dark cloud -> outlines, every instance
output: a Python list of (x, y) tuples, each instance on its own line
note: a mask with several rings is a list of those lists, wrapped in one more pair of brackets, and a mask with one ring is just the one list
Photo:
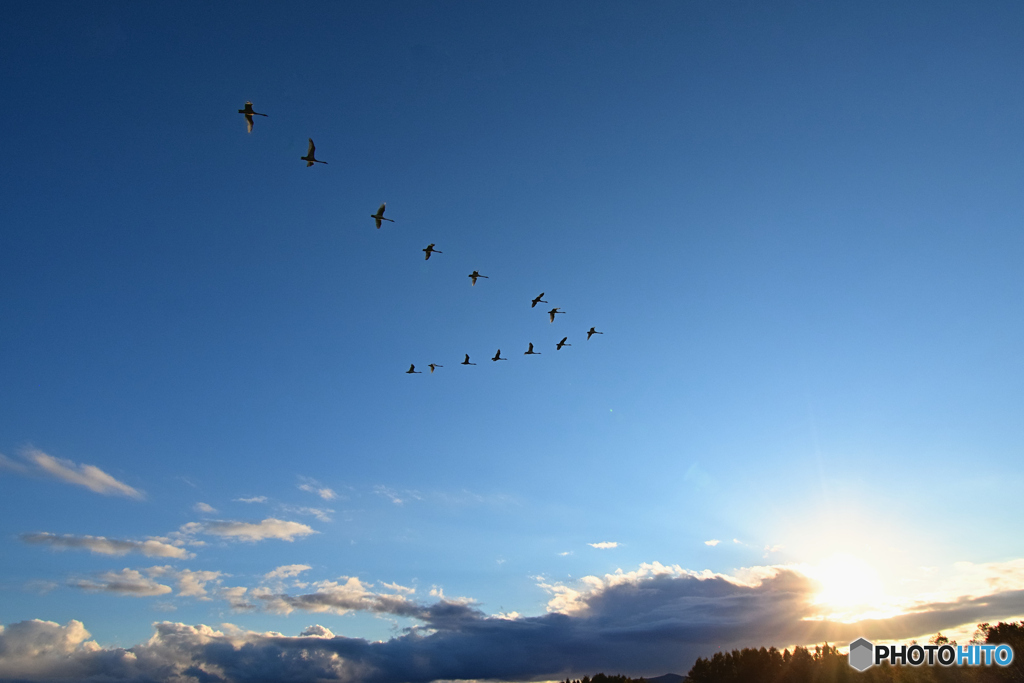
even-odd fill
[[(162, 622), (155, 625), (156, 633), (148, 642), (125, 651), (89, 647), (76, 621), (65, 627), (47, 622), (21, 622), (0, 634), (0, 676), (40, 680), (141, 680), (178, 678), (183, 681), (333, 680), (372, 683), (425, 682), (440, 679), (551, 679), (603, 670), (641, 675), (688, 671), (696, 657), (737, 647), (822, 642), (847, 642), (857, 637), (905, 639), (972, 622), (998, 620), (1024, 612), (1024, 591), (1010, 591), (950, 602), (920, 605), (911, 614), (849, 624), (809, 619), (817, 614), (812, 598), (819, 586), (798, 572), (780, 568), (751, 586), (720, 576), (697, 576), (681, 572), (640, 573), (593, 580), (588, 592), (572, 594), (571, 612), (516, 619), (489, 617), (472, 604), (444, 599), (428, 606), (400, 596), (375, 594), (350, 583), (322, 586), (317, 592), (298, 596), (279, 594), (259, 596), (260, 602), (281, 601), (295, 609), (318, 611), (354, 609), (412, 617), (424, 624), (384, 643), (336, 636), (324, 627), (311, 627), (294, 637)], [(35, 641), (52, 643), (43, 648), (31, 644)]]

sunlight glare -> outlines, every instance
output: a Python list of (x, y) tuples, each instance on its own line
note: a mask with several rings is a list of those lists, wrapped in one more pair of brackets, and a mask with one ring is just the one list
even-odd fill
[(858, 608), (865, 609), (878, 608), (883, 598), (883, 587), (877, 571), (868, 563), (856, 557), (843, 553), (837, 553), (819, 563), (816, 567), (810, 569), (808, 573), (821, 584), (822, 588), (815, 598), (814, 603), (828, 607), (837, 612), (852, 612)]

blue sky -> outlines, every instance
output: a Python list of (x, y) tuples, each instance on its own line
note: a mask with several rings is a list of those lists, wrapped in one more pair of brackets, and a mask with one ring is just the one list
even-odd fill
[[(717, 583), (758, 596), (796, 576), (800, 615), (823, 614), (842, 641), (844, 622), (884, 614), (893, 638), (1024, 615), (1023, 487), (1022, 162), (1022, 8), (1012, 3), (862, 3), (846, 7), (805, 3), (586, 3), (486, 4), (7, 4), (0, 12), (0, 79), (5, 160), (0, 166), (0, 592), (0, 638), (57, 638), (85, 662), (90, 637), (102, 648), (139, 647), (154, 634), (208, 625), (236, 645), (318, 624), (364, 649), (343, 655), (377, 667), (362, 680), (555, 677), (607, 669), (636, 674), (680, 673), (717, 646), (798, 645), (808, 633), (768, 627), (756, 618), (707, 642), (708, 623), (671, 610), (677, 591)], [(494, 653), (472, 628), (568, 625), (597, 640), (664, 609), (685, 628), (639, 660), (614, 650), (543, 657), (525, 647), (522, 661), (494, 671), (451, 652)], [(7, 675), (44, 680), (59, 671), (34, 655), (0, 663)], [(462, 668), (402, 669), (416, 643)], [(650, 614), (615, 591), (647, 587), (669, 596)], [(981, 596), (992, 606), (966, 615), (948, 606)], [(249, 99), (261, 113), (250, 135), (238, 110)], [(393, 222), (376, 231), (369, 216), (383, 200)], [(837, 580), (861, 601), (830, 605)], [(310, 136), (326, 166), (301, 163)], [(550, 324), (536, 294), (567, 312)], [(465, 612), (456, 625), (437, 616), (448, 607)], [(898, 621), (911, 611), (935, 616), (928, 623)], [(427, 243), (444, 252), (423, 261)], [(473, 269), (490, 277), (468, 286)]]

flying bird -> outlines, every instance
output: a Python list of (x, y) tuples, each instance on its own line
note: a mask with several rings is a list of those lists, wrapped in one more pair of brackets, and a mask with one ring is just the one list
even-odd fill
[(489, 279), (489, 277), (481, 275), (478, 271), (474, 270), (468, 277), (470, 277), (472, 286), (476, 286), (475, 285), (477, 281), (477, 278), (482, 278)]
[(603, 332), (599, 332), (593, 327), (591, 327), (587, 333), (587, 339), (589, 340), (592, 335), (595, 334), (603, 334)]
[(383, 214), (385, 213), (386, 201), (380, 205), (380, 206), (376, 214), (371, 214), (371, 217), (375, 219), (377, 229), (380, 229), (383, 221), (395, 222), (391, 219), (385, 218)]
[(564, 346), (571, 346), (571, 344), (566, 343), (567, 341), (567, 336), (563, 337), (561, 341), (557, 343), (556, 348), (556, 350), (560, 350)]
[(547, 302), (542, 300), (543, 295), (544, 297), (544, 292), (542, 292), (539, 296), (532, 300), (531, 308), (533, 308), (539, 303), (549, 303)]
[(444, 366), (432, 363), (427, 366), (429, 367), (432, 374), (436, 368), (440, 368)]
[(257, 115), (267, 117), (267, 114), (258, 113), (253, 110), (251, 101), (246, 101), (244, 109), (238, 110), (238, 113), (244, 114), (247, 122), (247, 133), (252, 133), (254, 122), (252, 116)]
[(500, 355), (500, 348), (499, 348), (496, 353), (494, 357), (491, 359), (492, 361), (507, 360), (507, 358), (501, 358)]
[(567, 312), (561, 311), (557, 307), (549, 311), (550, 322), (553, 323), (555, 319), (555, 314), (563, 314)]
[(425, 251), (425, 260), (429, 260), (432, 253), (444, 253), (440, 251), (435, 249), (434, 248), (434, 243), (427, 245), (429, 246), (421, 251)]
[[(469, 354), (465, 354), (465, 358), (463, 362), (461, 362), (461, 364), (466, 365), (476, 365), (476, 363), (473, 363), (469, 362)], [(500, 354), (500, 349), (499, 352)]]
[(527, 351), (523, 353), (525, 354), (523, 355), (541, 355), (540, 352), (535, 352), (533, 349), (533, 344), (529, 342), (529, 347)]
[(421, 374), (423, 373), (419, 371), (415, 371), (415, 365), (411, 363), (409, 370), (406, 371), (406, 374)]
[(313, 140), (309, 137), (307, 155), (300, 158), (307, 162), (307, 167), (311, 167), (316, 163), (320, 163), (327, 164), (327, 162), (315, 159), (315, 146)]

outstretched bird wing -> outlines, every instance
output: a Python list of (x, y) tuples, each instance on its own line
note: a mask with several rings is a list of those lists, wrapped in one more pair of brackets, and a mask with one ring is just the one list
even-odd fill
[(247, 122), (247, 132), (250, 133), (252, 132), (254, 123), (252, 115), (250, 113), (246, 113), (245, 118)]
[(315, 146), (313, 141), (310, 137), (308, 140), (308, 145), (307, 156), (313, 158), (315, 151)]

